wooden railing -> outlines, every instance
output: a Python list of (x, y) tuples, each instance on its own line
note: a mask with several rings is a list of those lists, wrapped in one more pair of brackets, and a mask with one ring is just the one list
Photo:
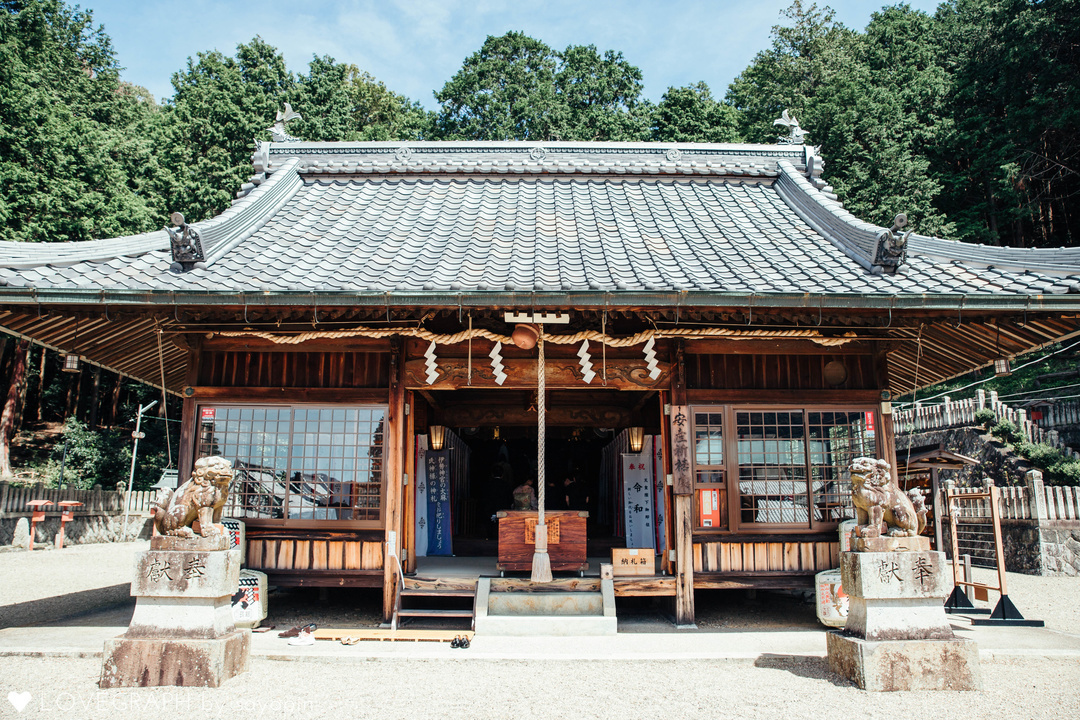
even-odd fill
[[(124, 513), (124, 495), (115, 491), (106, 491), (99, 488), (90, 490), (64, 489), (50, 489), (39, 483), (32, 485), (14, 485), (7, 482), (0, 482), (0, 518), (29, 515), (30, 511), (26, 503), (35, 500), (49, 500), (54, 504), (44, 509), (47, 517), (60, 514), (61, 509), (57, 504), (62, 501), (75, 501), (85, 503), (82, 507), (75, 508), (74, 516), (101, 515), (118, 515)], [(129, 513), (135, 515), (149, 515), (152, 501), (156, 495), (156, 491), (132, 491), (130, 498)]]
[[(1037, 422), (1031, 419), (1026, 410), (1011, 407), (999, 400), (996, 391), (986, 392), (979, 388), (975, 397), (961, 400), (952, 400), (946, 395), (940, 404), (927, 405), (917, 402), (910, 408), (897, 411), (894, 420), (898, 433), (918, 433), (955, 427), (975, 426), (975, 412), (982, 409), (991, 409), (999, 420), (1009, 420), (1015, 425), (1020, 437), (1032, 443), (1042, 443), (1058, 449), (1075, 459), (1080, 459), (1080, 453), (1065, 444), (1057, 431), (1046, 428), (1064, 425), (1072, 418), (1074, 422), (1080, 422), (1080, 404), (1072, 403), (1052, 407), (1058, 408), (1045, 414), (1043, 419)], [(1053, 420), (1046, 422), (1047, 415), (1051, 415)]]
[[(1075, 520), (1080, 519), (1080, 487), (1062, 486), (1044, 486), (1040, 471), (1029, 471), (1025, 479), (1025, 486), (1000, 487), (999, 513), (1000, 519)], [(959, 511), (960, 517), (971, 516), (985, 516), (989, 514), (988, 499), (979, 499), (961, 504)], [(977, 494), (986, 492), (984, 488), (961, 488), (951, 487), (953, 494)]]

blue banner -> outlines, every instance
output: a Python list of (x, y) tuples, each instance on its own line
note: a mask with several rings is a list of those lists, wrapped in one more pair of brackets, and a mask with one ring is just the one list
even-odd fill
[(448, 450), (441, 451), (428, 451), (425, 458), (426, 462), (428, 539), (427, 556), (441, 555), (448, 556), (453, 555), (452, 548), (450, 502), (450, 463)]

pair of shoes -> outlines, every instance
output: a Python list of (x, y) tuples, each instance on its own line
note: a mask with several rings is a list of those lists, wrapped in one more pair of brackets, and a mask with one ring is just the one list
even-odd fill
[(470, 643), (469, 639), (465, 636), (457, 636), (450, 642), (450, 647), (455, 649), (460, 648), (464, 649), (470, 647)]
[(341, 639), (341, 644), (344, 645), (349, 645), (349, 646), (357, 644), (360, 640), (360, 638), (351, 636), (346, 636)]
[(290, 638), (288, 644), (292, 646), (302, 646), (313, 645), (315, 642), (314, 632), (317, 628), (316, 623), (310, 623), (299, 628), (298, 634), (294, 637)]

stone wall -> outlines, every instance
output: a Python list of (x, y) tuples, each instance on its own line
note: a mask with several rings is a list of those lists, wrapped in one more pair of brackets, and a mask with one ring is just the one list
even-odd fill
[(978, 464), (958, 470), (940, 470), (939, 475), (942, 485), (952, 479), (959, 487), (980, 487), (984, 478), (989, 478), (998, 487), (1024, 484), (1026, 473), (1034, 467), (1025, 460), (1006, 451), (1004, 444), (974, 427), (960, 427), (919, 433), (896, 435), (896, 451), (898, 462), (903, 463), (906, 450), (910, 447), (918, 447), (941, 444), (948, 450), (976, 459)]
[[(95, 515), (78, 516), (65, 525), (65, 545), (117, 542), (122, 538), (123, 515), (99, 514)], [(35, 543), (53, 544), (60, 527), (60, 517), (50, 517), (36, 525)], [(137, 537), (144, 539), (149, 538), (151, 533), (150, 517), (139, 515), (129, 515), (127, 538), (131, 539)], [(21, 517), (10, 516), (0, 519), (0, 546), (10, 546), (14, 537), (16, 525)], [(25, 517), (29, 523), (29, 514), (18, 514)]]

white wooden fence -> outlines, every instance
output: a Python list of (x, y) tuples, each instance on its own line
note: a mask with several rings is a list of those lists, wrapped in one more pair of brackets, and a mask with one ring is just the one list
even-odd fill
[[(13, 485), (7, 482), (0, 482), (0, 518), (28, 516), (32, 510), (26, 503), (35, 500), (50, 500), (53, 504), (43, 508), (47, 517), (58, 516), (62, 509), (57, 504), (62, 501), (75, 501), (85, 503), (82, 507), (74, 507), (74, 516), (103, 515), (118, 515), (124, 513), (124, 495), (115, 491), (106, 491), (99, 488), (91, 490), (61, 489), (48, 489), (41, 483), (30, 485)], [(156, 491), (132, 491), (129, 512), (134, 515), (149, 515), (152, 501), (156, 495)]]
[[(1004, 519), (1073, 520), (1080, 519), (1080, 487), (1060, 486), (1044, 486), (1040, 471), (1030, 471), (1025, 478), (1025, 486), (1000, 487), (1000, 495), (999, 518)], [(989, 515), (989, 498), (962, 503), (959, 510), (960, 516), (982, 517)], [(985, 488), (962, 488), (952, 487), (948, 490), (956, 494), (972, 494), (985, 492)]]
[(975, 414), (978, 410), (986, 408), (994, 412), (999, 420), (1009, 420), (1015, 425), (1020, 436), (1031, 443), (1043, 443), (1060, 450), (1076, 459), (1080, 459), (1080, 453), (1064, 444), (1057, 431), (1045, 428), (1064, 425), (1070, 422), (1080, 422), (1080, 404), (1072, 403), (1053, 407), (1061, 409), (1053, 412), (1053, 420), (1049, 422), (1031, 420), (1026, 410), (1011, 407), (998, 399), (996, 391), (986, 392), (980, 388), (973, 398), (952, 401), (947, 395), (940, 404), (926, 405), (916, 402), (912, 408), (896, 411), (895, 424), (898, 432), (916, 433), (955, 427), (975, 425)]

